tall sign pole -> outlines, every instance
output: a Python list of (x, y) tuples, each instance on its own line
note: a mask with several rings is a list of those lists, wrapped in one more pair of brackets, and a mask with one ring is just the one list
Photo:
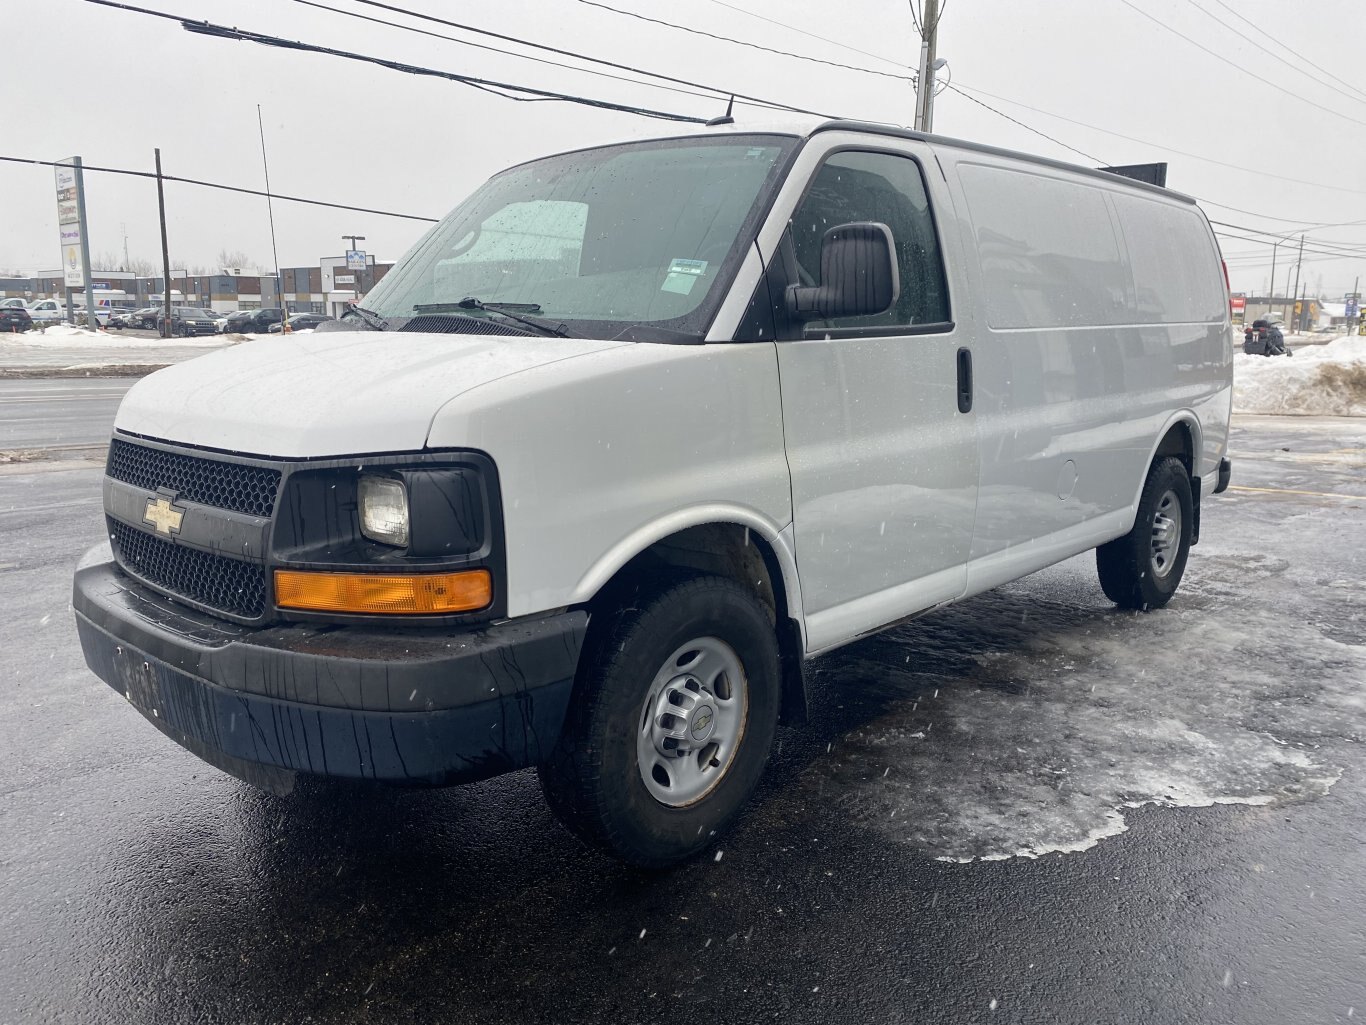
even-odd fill
[(73, 158), (77, 188), (76, 192), (81, 235), (80, 247), (86, 297), (87, 326), (92, 333), (98, 330), (89, 242), (88, 223), (84, 196), (82, 159), (78, 156)]
[(171, 296), (171, 277), (164, 197), (164, 190), (161, 163), (160, 149), (155, 148), (155, 161), (163, 263), (164, 284), (163, 291), (163, 305), (162, 336), (169, 336), (172, 331)]
[(92, 330), (96, 330), (93, 278), (91, 271), (81, 157), (77, 156), (58, 163), (55, 174), (58, 208), (59, 236), (61, 244), (63, 277), (67, 300), (68, 317), (74, 319), (72, 290), (84, 286), (86, 294), (87, 323)]

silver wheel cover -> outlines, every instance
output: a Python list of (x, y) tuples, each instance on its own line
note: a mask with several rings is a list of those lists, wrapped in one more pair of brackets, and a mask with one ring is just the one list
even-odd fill
[(682, 808), (702, 800), (718, 785), (732, 765), (746, 728), (748, 707), (747, 681), (738, 655), (730, 645), (716, 637), (699, 637), (681, 646), (666, 659), (650, 683), (639, 715), (636, 743), (638, 769), (648, 793), (663, 805)]
[(1151, 525), (1150, 558), (1150, 570), (1158, 580), (1167, 577), (1171, 572), (1179, 556), (1182, 537), (1182, 516), (1180, 500), (1173, 490), (1169, 489), (1160, 496), (1156, 506)]

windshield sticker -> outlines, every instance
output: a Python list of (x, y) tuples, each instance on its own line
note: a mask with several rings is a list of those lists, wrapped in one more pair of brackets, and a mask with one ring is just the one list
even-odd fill
[(698, 278), (704, 274), (708, 266), (708, 261), (676, 258), (671, 261), (661, 290), (686, 296), (690, 294)]

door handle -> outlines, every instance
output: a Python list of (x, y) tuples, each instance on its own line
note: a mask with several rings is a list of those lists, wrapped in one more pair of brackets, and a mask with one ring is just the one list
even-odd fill
[(973, 398), (972, 360), (970, 349), (965, 347), (957, 349), (957, 401), (959, 413), (968, 413), (972, 408)]

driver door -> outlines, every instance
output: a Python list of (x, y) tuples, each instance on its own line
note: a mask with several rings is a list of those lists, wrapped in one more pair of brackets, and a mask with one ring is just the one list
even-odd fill
[[(810, 653), (824, 650), (964, 593), (977, 498), (978, 460), (975, 421), (970, 409), (959, 410), (963, 339), (953, 317), (939, 231), (917, 144), (907, 143), (905, 150), (832, 145), (818, 159), (774, 254), (777, 286), (771, 288), (779, 321), (777, 346), (786, 448), (791, 473), (795, 544)], [(794, 321), (781, 298), (786, 285), (818, 283), (821, 240), (832, 226), (859, 221), (882, 222), (892, 231), (898, 265), (899, 295), (887, 312), (837, 321)]]

